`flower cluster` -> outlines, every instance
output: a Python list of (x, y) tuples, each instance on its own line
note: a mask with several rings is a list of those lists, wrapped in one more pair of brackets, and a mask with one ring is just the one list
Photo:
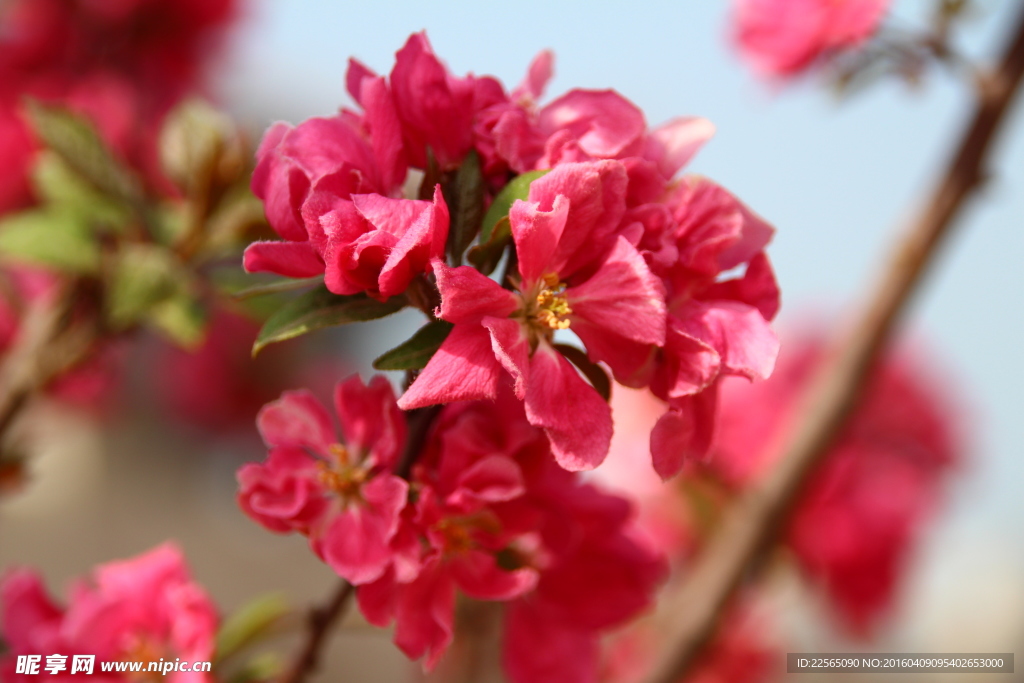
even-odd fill
[(858, 47), (874, 34), (888, 9), (891, 0), (737, 0), (733, 28), (735, 41), (741, 53), (759, 73), (773, 77), (789, 77), (802, 73), (816, 63), (834, 53)]
[[(39, 576), (28, 569), (11, 570), (0, 581), (0, 633), (10, 649), (0, 659), (0, 675), (4, 681), (15, 683), (35, 680), (38, 676), (15, 673), (17, 655), (64, 654), (94, 655), (98, 661), (150, 661), (163, 660), (209, 661), (213, 659), (218, 618), (215, 606), (202, 588), (193, 581), (180, 551), (173, 545), (165, 544), (135, 558), (97, 566), (91, 580), (74, 584), (67, 608), (56, 605), (47, 594)], [(172, 683), (205, 683), (213, 680), (208, 674), (175, 672), (166, 677)], [(92, 676), (109, 682), (129, 680), (132, 674), (101, 672), (97, 667)], [(79, 678), (66, 670), (53, 679), (73, 681)]]
[(390, 384), (379, 375), (366, 386), (355, 376), (337, 385), (334, 406), (342, 427), (340, 438), (326, 409), (308, 392), (288, 392), (261, 412), (258, 424), (270, 451), (265, 463), (245, 465), (238, 473), (240, 506), (269, 530), (306, 534), (314, 551), (340, 575), (357, 586), (358, 604), (369, 622), (383, 626), (395, 621), (395, 643), (411, 658), (423, 658), (426, 668), (434, 667), (453, 639), (457, 591), (474, 599), (506, 602), (504, 651), (507, 672), (516, 683), (543, 680), (591, 680), (598, 664), (599, 640), (605, 631), (623, 624), (647, 607), (665, 569), (659, 556), (633, 536), (630, 507), (624, 499), (604, 493), (554, 464), (544, 432), (528, 423), (521, 405), (507, 388), (493, 401), (465, 402), (446, 407), (438, 416), (406, 480), (396, 475), (407, 452), (405, 415), (398, 409)]
[[(509, 378), (531, 424), (545, 431), (557, 462), (569, 470), (593, 469), (606, 457), (612, 432), (611, 413), (598, 390), (607, 365), (620, 384), (648, 388), (669, 406), (650, 439), (655, 468), (664, 478), (676, 474), (686, 460), (705, 453), (713, 421), (716, 386), (723, 376), (767, 377), (778, 348), (768, 322), (777, 312), (779, 293), (765, 252), (773, 229), (724, 189), (702, 177), (673, 178), (714, 131), (704, 119), (682, 118), (650, 130), (640, 109), (614, 91), (573, 90), (542, 107), (537, 104), (552, 70), (550, 53), (537, 56), (524, 82), (509, 94), (493, 77), (454, 77), (434, 55), (424, 34), (415, 34), (397, 54), (395, 66), (387, 78), (352, 60), (347, 77), (348, 90), (363, 109), (269, 129), (260, 147), (252, 188), (265, 204), (267, 219), (283, 240), (252, 243), (245, 253), (245, 268), (293, 277), (323, 276), (330, 292), (385, 300), (405, 296), (452, 329), (398, 404), (404, 409), (469, 400), (493, 400)], [(470, 250), (471, 265), (463, 265), (464, 251), (480, 233), (477, 249), (506, 253), (506, 274), (499, 282)], [(586, 353), (558, 341), (567, 330), (583, 343)], [(404, 198), (402, 189), (418, 182), (415, 198)]]

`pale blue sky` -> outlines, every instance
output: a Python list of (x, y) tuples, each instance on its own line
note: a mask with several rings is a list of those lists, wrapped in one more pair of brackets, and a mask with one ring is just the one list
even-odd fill
[[(966, 112), (964, 90), (945, 75), (935, 73), (918, 92), (889, 82), (840, 104), (814, 82), (774, 89), (756, 81), (732, 53), (726, 40), (727, 2), (594, 3), (527, 0), (511, 3), (332, 2), (328, 0), (261, 0), (244, 25), (223, 77), (231, 106), (261, 126), (277, 118), (294, 122), (350, 104), (342, 86), (347, 57), (353, 54), (378, 71), (389, 71), (395, 52), (411, 32), (426, 28), (436, 51), (456, 73), (495, 74), (511, 87), (520, 79), (533, 55), (542, 48), (554, 48), (558, 59), (549, 97), (574, 87), (614, 88), (642, 107), (652, 125), (677, 115), (703, 115), (716, 123), (718, 134), (689, 167), (726, 185), (778, 228), (771, 253), (784, 294), (783, 322), (814, 305), (842, 315), (842, 306), (862, 293), (900, 225), (942, 164)], [(1024, 335), (1019, 297), (1024, 285), (1024, 113), (1019, 106), (1011, 117), (995, 165), (995, 179), (972, 207), (913, 310), (911, 326), (928, 337), (948, 376), (961, 380), (953, 388), (972, 411), (974, 473), (959, 486), (948, 524), (950, 533), (969, 535), (980, 529), (1002, 536), (1024, 555), (1024, 542), (1017, 530), (1024, 517), (1021, 398), (1024, 363), (1020, 341)], [(970, 52), (983, 54), (1018, 4), (1009, 0), (988, 0), (963, 34)], [(898, 18), (911, 25), (925, 1), (896, 0)]]

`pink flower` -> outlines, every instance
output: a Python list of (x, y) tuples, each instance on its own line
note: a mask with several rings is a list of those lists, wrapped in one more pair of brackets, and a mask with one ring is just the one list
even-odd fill
[(531, 65), (526, 79), (513, 91), (511, 99), (494, 104), (481, 113), (477, 121), (476, 145), (491, 169), (509, 168), (518, 173), (549, 168), (565, 163), (615, 158), (625, 162), (631, 179), (631, 195), (652, 201), (661, 193), (666, 183), (699, 149), (714, 133), (714, 126), (704, 118), (680, 117), (649, 131), (644, 115), (636, 105), (613, 90), (573, 90), (538, 109), (538, 102), (552, 73), (553, 55), (546, 51), (540, 53)]
[[(314, 187), (323, 182), (331, 195), (347, 201), (353, 194), (374, 193), (388, 196), (397, 192), (406, 174), (400, 158), (401, 149), (375, 143), (364, 122), (351, 113), (344, 113), (331, 118), (312, 118), (295, 127), (282, 123), (275, 124), (266, 132), (257, 152), (257, 163), (252, 180), (252, 190), (264, 203), (268, 222), (285, 241), (253, 243), (245, 252), (245, 268), (251, 272), (268, 271), (291, 277), (309, 277), (325, 273), (324, 256), (329, 240), (315, 211), (308, 221), (303, 216), (303, 206)], [(373, 131), (377, 138), (399, 135), (398, 128), (381, 125)]]
[[(0, 583), (0, 598), (3, 604), (1, 633), (12, 650), (0, 663), (6, 681), (30, 681), (33, 677), (13, 674), (15, 661), (18, 654), (93, 654), (98, 661), (132, 660), (137, 661), (175, 660), (208, 661), (213, 659), (218, 618), (215, 607), (203, 589), (193, 582), (180, 551), (173, 544), (166, 544), (133, 559), (97, 566), (90, 581), (80, 581), (73, 587), (68, 609), (62, 609), (50, 602), (37, 575), (27, 570), (16, 570), (6, 575)], [(174, 672), (167, 677), (173, 683), (204, 683), (212, 680), (208, 673)], [(127, 680), (127, 676), (100, 672), (98, 666), (93, 674), (106, 681)], [(70, 680), (70, 664), (60, 677)]]
[(538, 506), (546, 508), (548, 522), (541, 530), (543, 545), (549, 551), (536, 589), (508, 606), (503, 661), (512, 683), (597, 680), (603, 637), (611, 630), (623, 626), (652, 604), (652, 596), (667, 574), (663, 557), (646, 543), (638, 541), (629, 503), (625, 499), (604, 493), (589, 485), (566, 486), (567, 473), (559, 472), (533, 490)]
[(554, 464), (544, 432), (528, 423), (523, 406), (506, 387), (493, 401), (464, 402), (444, 408), (424, 453), (412, 472), (413, 487), (420, 493), (414, 509), (407, 512), (421, 555), (420, 572), (403, 577), (398, 570), (389, 571), (377, 582), (360, 586), (357, 595), (361, 610), (370, 622), (382, 626), (395, 622), (395, 643), (411, 658), (423, 657), (427, 669), (434, 667), (454, 639), (454, 605), (458, 591), (474, 599), (508, 602), (504, 664), (513, 681), (579, 680), (565, 675), (578, 671), (597, 670), (600, 637), (647, 607), (665, 568), (659, 556), (633, 538), (629, 505), (623, 500), (598, 491)]
[(532, 452), (548, 453), (543, 435), (526, 423), (520, 406), (505, 391), (496, 404), (466, 403), (447, 408), (440, 418), (428, 447), (414, 471), (413, 480), (419, 496), (414, 509), (410, 511), (421, 556), (421, 570), (416, 574), (389, 571), (380, 581), (360, 587), (357, 595), (362, 612), (370, 622), (383, 627), (396, 621), (395, 642), (411, 659), (425, 657), (424, 666), (432, 670), (452, 641), (454, 630), (454, 604), (456, 588), (474, 599), (508, 601), (534, 588), (538, 573), (520, 545), (532, 530), (533, 514), (522, 504), (527, 484), (519, 460)]
[(392, 474), (405, 440), (405, 419), (395, 404), (394, 393), (386, 379), (378, 375), (365, 387), (357, 376), (336, 385), (335, 406), (345, 439), (339, 441), (328, 412), (309, 391), (285, 392), (279, 400), (264, 407), (257, 418), (258, 427), (270, 451), (265, 463), (244, 465), (237, 474), (240, 486), (238, 501), (244, 511), (270, 530), (278, 532), (298, 531), (308, 536), (313, 550), (337, 573), (356, 585), (378, 580), (395, 560), (389, 545), (398, 532), (409, 489), (407, 482)]
[(528, 420), (546, 431), (558, 462), (570, 470), (593, 469), (605, 456), (611, 436), (610, 409), (551, 343), (555, 329), (573, 329), (591, 352), (591, 357), (614, 366), (619, 360), (613, 347), (599, 342), (606, 333), (640, 344), (662, 345), (665, 333), (663, 289), (633, 245), (613, 233), (624, 210), (625, 169), (616, 162), (563, 165), (532, 184), (528, 202), (517, 201), (509, 214), (520, 276), (515, 292), (506, 290), (470, 267), (448, 268), (439, 262), (434, 265), (442, 301), (435, 315), (456, 324), (450, 335), (399, 402), (404, 409), (459, 400), (495, 398), (503, 370), (511, 375), (517, 396), (525, 403)]
[(806, 70), (821, 58), (826, 57), (831, 53), (856, 47), (872, 36), (881, 22), (888, 7), (890, 0), (736, 0), (733, 32), (738, 49), (757, 71), (767, 76), (778, 77), (793, 76)]
[[(906, 353), (888, 358), (873, 377), (860, 406), (825, 460), (812, 477), (787, 529), (786, 540), (809, 576), (821, 582), (848, 624), (857, 632), (865, 633), (891, 602), (905, 561), (920, 528), (937, 501), (944, 478), (960, 458), (955, 423), (941, 393)], [(805, 337), (788, 346), (778, 370), (768, 382), (747, 386), (726, 385), (723, 395), (723, 408), (710, 464), (728, 483), (741, 487), (764, 474), (779, 455), (770, 445), (798, 419), (794, 411), (799, 393), (823, 355), (819, 337)]]
[(355, 195), (345, 198), (324, 188), (325, 182), (319, 184), (306, 203), (303, 213), (309, 223), (319, 223), (326, 240), (322, 255), (326, 263), (326, 285), (331, 291), (341, 294), (353, 294), (364, 291), (381, 300), (403, 293), (415, 276), (431, 271), (431, 259), (443, 259), (449, 224), (449, 214), (439, 187), (435, 188), (433, 202), (389, 198), (376, 194)]
[[(457, 168), (473, 145), (474, 121), (479, 111), (508, 99), (501, 85), (492, 77), (476, 77), (471, 75), (461, 78), (452, 75), (434, 53), (425, 32), (411, 35), (403, 48), (397, 52), (395, 64), (388, 79), (410, 164), (416, 168), (426, 169), (428, 148), (442, 171)], [(347, 82), (350, 95), (365, 108), (369, 109), (365, 88), (367, 79), (377, 78), (370, 69), (355, 60), (350, 60)]]
[[(774, 230), (722, 187), (702, 177), (685, 177), (673, 183), (662, 201), (631, 207), (623, 221), (627, 231), (636, 231), (637, 245), (665, 287), (668, 311), (666, 340), (660, 349), (605, 335), (601, 342), (618, 349), (622, 362), (611, 365), (619, 382), (637, 388), (649, 385), (654, 394), (669, 403), (669, 410), (651, 433), (651, 449), (656, 470), (664, 479), (675, 475), (685, 463), (704, 456), (710, 443), (716, 407), (716, 386), (721, 377), (736, 375), (752, 380), (770, 376), (778, 349), (778, 340), (768, 324), (779, 308), (779, 291), (764, 250)], [(728, 279), (729, 272), (743, 267), (743, 275)]]

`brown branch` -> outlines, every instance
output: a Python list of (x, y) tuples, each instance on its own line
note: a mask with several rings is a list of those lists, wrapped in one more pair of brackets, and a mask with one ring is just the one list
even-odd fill
[(278, 679), (279, 683), (301, 683), (316, 669), (323, 644), (332, 626), (342, 614), (347, 603), (354, 591), (354, 586), (343, 579), (326, 605), (312, 609), (307, 620), (307, 634), (290, 666)]
[(850, 333), (810, 383), (802, 403), (804, 420), (789, 437), (780, 462), (761, 483), (742, 497), (730, 511), (678, 591), (668, 598), (669, 613), (675, 615), (666, 635), (667, 646), (648, 680), (652, 683), (675, 683), (683, 677), (702, 647), (714, 635), (717, 622), (731, 595), (753, 568), (761, 551), (771, 542), (811, 469), (820, 461), (855, 406), (874, 365), (888, 339), (897, 320), (964, 205), (985, 177), (985, 164), (993, 142), (1024, 74), (1024, 11), (1020, 12), (1012, 38), (992, 76), (977, 93), (974, 112), (944, 173), (902, 242), (898, 245), (876, 289)]
[(2, 443), (7, 431), (28, 404), (32, 397), (58, 376), (70, 370), (86, 359), (94, 347), (99, 335), (99, 325), (93, 320), (71, 321), (80, 292), (77, 281), (69, 281), (50, 306), (28, 306), (21, 322), (17, 341), (0, 367), (0, 443)]

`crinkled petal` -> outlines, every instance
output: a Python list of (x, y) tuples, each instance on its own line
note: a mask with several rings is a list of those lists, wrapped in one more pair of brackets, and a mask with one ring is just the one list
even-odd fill
[(706, 119), (698, 117), (679, 117), (668, 122), (651, 131), (647, 139), (644, 157), (654, 162), (664, 178), (670, 178), (688, 162), (715, 133), (715, 126)]
[(778, 312), (780, 305), (780, 291), (770, 261), (765, 253), (761, 252), (750, 260), (743, 277), (716, 283), (701, 292), (700, 298), (709, 300), (722, 299), (731, 299), (753, 306), (758, 309), (765, 320), (771, 321)]
[(513, 238), (515, 243), (519, 270), (525, 288), (530, 287), (545, 274), (558, 271), (563, 264), (553, 260), (567, 220), (569, 211), (569, 200), (564, 196), (556, 196), (553, 200), (550, 210), (542, 210), (537, 203), (516, 200), (510, 210), (509, 217)]
[(377, 476), (363, 486), (360, 491), (363, 502), (352, 504), (334, 519), (322, 537), (316, 540), (316, 548), (329, 566), (339, 575), (355, 585), (373, 582), (381, 577), (391, 561), (392, 555), (388, 544), (398, 528), (400, 515), (407, 502), (408, 492), (408, 482), (398, 477), (385, 473)]
[(454, 628), (454, 582), (441, 564), (440, 559), (436, 557), (424, 566), (419, 576), (412, 582), (403, 586), (397, 605), (397, 620), (395, 632), (395, 643), (409, 658), (416, 659), (425, 656), (424, 667), (428, 671), (434, 668), (452, 641)]
[(264, 441), (269, 446), (303, 448), (307, 447), (320, 454), (328, 453), (329, 446), (337, 441), (331, 418), (325, 407), (309, 390), (285, 391), (279, 399), (264, 406), (257, 415), (257, 426)]
[(679, 315), (683, 330), (715, 349), (722, 358), (722, 371), (752, 379), (766, 379), (772, 373), (779, 348), (778, 338), (767, 322), (755, 307), (732, 301), (715, 301), (711, 302), (691, 302)]
[(541, 98), (545, 89), (553, 74), (554, 56), (553, 52), (549, 50), (542, 50), (532, 60), (525, 78), (511, 93), (511, 97), (515, 102), (526, 96), (536, 102)]
[(569, 201), (568, 214), (563, 227), (559, 227), (556, 251), (547, 257), (548, 272), (558, 272), (565, 281), (576, 272), (602, 257), (614, 245), (614, 235), (625, 213), (628, 178), (625, 166), (617, 161), (598, 161), (594, 162), (563, 164), (531, 183), (528, 201), (537, 205), (539, 211), (548, 212), (553, 210), (560, 195)]
[(647, 127), (642, 112), (632, 103), (613, 90), (591, 90), (575, 89), (558, 98), (539, 111), (539, 126), (547, 135), (563, 129), (569, 131), (577, 141), (581, 149), (593, 158), (613, 158), (630, 155), (636, 152)]
[[(385, 263), (380, 272), (379, 283), (381, 296), (394, 296), (405, 291), (413, 277), (428, 270), (430, 261), (442, 257), (449, 229), (449, 214), (439, 186), (436, 186), (432, 203), (414, 200), (384, 200), (389, 203), (400, 202), (405, 206), (414, 203), (418, 211), (407, 218), (412, 219), (399, 227), (390, 222), (396, 214), (395, 205), (391, 204), (384, 213), (370, 219), (376, 226), (379, 220), (387, 225), (384, 229), (401, 237), (391, 250)], [(392, 227), (402, 232), (393, 232)], [(384, 207), (378, 206), (377, 211)]]
[(494, 502), (502, 502), (517, 498), (525, 493), (525, 485), (522, 470), (514, 460), (504, 455), (495, 454), (480, 459), (460, 473), (456, 485), (455, 498), (449, 500), (449, 504), (458, 505), (467, 497), (477, 501)]
[(551, 443), (552, 451), (557, 461), (564, 469), (572, 471), (588, 470), (597, 467), (607, 455), (612, 434), (611, 410), (595, 389), (584, 381), (573, 366), (547, 343), (541, 342), (530, 361), (530, 372), (525, 399), (526, 414), (530, 423), (544, 429)]
[(335, 389), (334, 402), (346, 443), (350, 448), (372, 454), (376, 464), (387, 468), (394, 464), (405, 442), (406, 426), (404, 414), (398, 407), (392, 385), (383, 375), (375, 375), (365, 387), (357, 374), (338, 384)]
[(459, 588), (468, 595), (476, 599), (506, 601), (517, 597), (533, 589), (537, 582), (538, 575), (536, 569), (526, 568), (510, 571), (500, 568), (493, 554), (471, 550), (450, 560), (450, 571)]
[(640, 253), (624, 238), (619, 236), (613, 249), (595, 274), (582, 284), (568, 289), (565, 294), (572, 311), (570, 320), (581, 318), (594, 326), (608, 329), (631, 340), (660, 346), (664, 344), (666, 331), (666, 310), (663, 285), (650, 271)]
[(449, 267), (439, 260), (432, 263), (442, 303), (435, 313), (441, 319), (458, 324), (479, 324), (484, 316), (506, 317), (512, 314), (520, 305), (515, 295), (470, 266)]
[(456, 325), (441, 346), (398, 402), (399, 407), (406, 410), (442, 403), (467, 400), (494, 399), (497, 394), (497, 389), (502, 367), (492, 351), (490, 334), (483, 328), (476, 325)]
[(676, 475), (687, 462), (693, 462), (705, 457), (709, 449), (714, 429), (715, 410), (717, 405), (717, 392), (714, 386), (700, 393), (673, 401), (669, 410), (658, 421), (651, 433), (650, 443), (654, 469), (662, 479), (666, 480)]
[(513, 389), (518, 398), (523, 399), (526, 391), (526, 386), (529, 370), (530, 342), (523, 324), (519, 320), (504, 318), (486, 317), (480, 322), (490, 332), (493, 351), (496, 357), (504, 368), (513, 377)]

